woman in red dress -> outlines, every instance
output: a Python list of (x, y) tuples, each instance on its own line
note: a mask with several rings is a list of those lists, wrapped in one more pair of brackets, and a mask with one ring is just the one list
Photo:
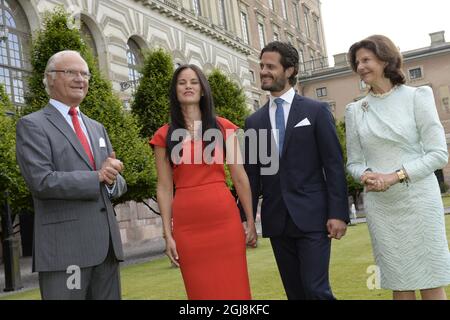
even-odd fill
[[(175, 70), (170, 89), (171, 123), (159, 128), (150, 142), (154, 149), (158, 179), (157, 188), (157, 196), (162, 218), (166, 245), (166, 253), (173, 263), (180, 267), (188, 298), (220, 300), (251, 299), (250, 289), (246, 258), (246, 245), (256, 245), (257, 235), (253, 215), (249, 182), (242, 164), (238, 140), (234, 132), (239, 128), (226, 119), (215, 116), (211, 89), (205, 76), (199, 68), (194, 65), (184, 65)], [(224, 160), (226, 160), (235, 187), (246, 216), (247, 223), (244, 229), (236, 202), (225, 182)], [(211, 135), (216, 138), (210, 140)]]

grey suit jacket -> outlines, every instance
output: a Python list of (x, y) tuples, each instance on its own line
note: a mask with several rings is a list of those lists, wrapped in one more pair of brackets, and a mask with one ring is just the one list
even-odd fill
[[(75, 265), (81, 268), (99, 265), (106, 258), (111, 239), (113, 250), (118, 260), (123, 260), (122, 244), (118, 225), (110, 198), (105, 186), (99, 182), (97, 172), (93, 170), (86, 154), (74, 131), (56, 108), (49, 104), (45, 108), (21, 118), (17, 123), (16, 142), (17, 160), (22, 174), (32, 194), (34, 202), (35, 218), (34, 224), (33, 271), (65, 271), (68, 266)], [(108, 135), (103, 125), (82, 114), (83, 120), (87, 129), (93, 151), (96, 167), (100, 168), (103, 162), (113, 151)], [(111, 198), (119, 197), (126, 192), (126, 181), (119, 175)]]

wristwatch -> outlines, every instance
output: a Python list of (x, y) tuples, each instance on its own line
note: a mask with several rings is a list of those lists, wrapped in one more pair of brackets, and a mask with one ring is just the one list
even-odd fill
[(407, 177), (405, 171), (402, 169), (398, 169), (400, 170), (396, 170), (396, 173), (399, 179), (399, 182), (402, 183), (406, 181), (407, 179)]

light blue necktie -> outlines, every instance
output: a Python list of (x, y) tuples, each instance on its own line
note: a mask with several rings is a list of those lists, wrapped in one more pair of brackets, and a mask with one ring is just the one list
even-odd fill
[(284, 100), (280, 98), (276, 98), (274, 101), (277, 107), (276, 106), (275, 119), (276, 128), (278, 131), (279, 138), (278, 141), (279, 152), (280, 158), (283, 150), (283, 146), (285, 134), (285, 123), (283, 105)]

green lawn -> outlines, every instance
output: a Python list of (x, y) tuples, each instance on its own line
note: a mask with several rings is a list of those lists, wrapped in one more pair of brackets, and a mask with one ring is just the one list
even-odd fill
[(446, 195), (442, 197), (443, 203), (444, 203), (444, 207), (450, 207), (450, 195)]
[[(368, 276), (367, 269), (373, 262), (370, 241), (366, 224), (360, 224), (356, 226), (350, 226), (346, 235), (343, 240), (333, 242), (330, 273), (332, 286), (335, 296), (339, 299), (349, 300), (354, 299), (391, 299), (391, 292), (386, 290), (368, 290), (367, 285)], [(157, 300), (186, 299), (181, 276), (179, 270), (171, 267), (167, 258), (163, 258), (149, 262), (123, 267), (121, 272), (123, 299), (153, 299)], [(268, 299), (273, 300), (286, 299), (273, 255), (270, 246), (269, 239), (260, 239), (258, 249), (248, 249), (247, 254), (253, 299)], [(31, 290), (17, 294), (4, 297), (2, 299), (40, 299), (39, 290)], [(450, 215), (446, 216), (447, 235), (450, 236)], [(450, 287), (447, 287), (447, 294), (450, 298)]]

